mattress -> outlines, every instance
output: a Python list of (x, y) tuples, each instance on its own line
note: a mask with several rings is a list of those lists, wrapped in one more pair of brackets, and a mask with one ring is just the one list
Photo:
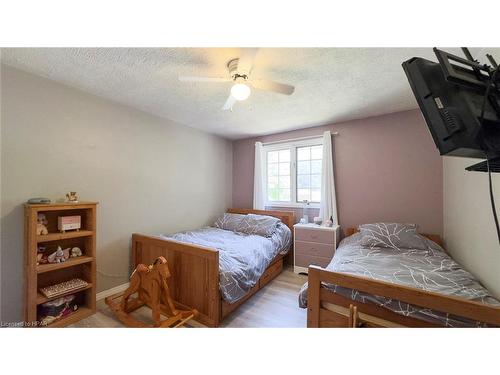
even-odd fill
[(266, 237), (235, 232), (212, 227), (206, 227), (199, 229), (180, 232), (173, 235), (160, 237), (217, 249), (219, 253), (220, 290), (222, 298), (229, 303), (233, 303), (244, 297), (251, 288), (256, 285), (262, 275), (278, 254), (288, 251), (291, 243), (291, 231), (286, 225), (279, 222), (275, 232), (270, 237)]
[[(332, 260), (326, 268), (332, 271), (355, 275), (438, 293), (496, 306), (500, 306), (500, 302), (491, 295), (469, 272), (465, 270), (456, 262), (436, 243), (424, 237), (426, 249), (406, 249), (375, 247), (366, 248), (360, 245), (361, 233), (356, 233), (341, 242)], [(323, 286), (335, 293), (355, 301), (376, 305), (390, 310), (398, 314), (450, 327), (469, 327), (484, 326), (484, 324), (453, 315), (419, 307), (385, 297), (373, 295), (331, 284), (323, 284)], [(299, 306), (305, 308), (307, 304), (307, 282), (302, 288), (299, 294)]]

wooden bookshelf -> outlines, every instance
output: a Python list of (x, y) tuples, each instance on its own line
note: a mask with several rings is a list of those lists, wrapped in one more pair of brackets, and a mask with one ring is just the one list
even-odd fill
[[(25, 321), (31, 323), (38, 321), (37, 306), (63, 296), (73, 294), (78, 295), (81, 300), (78, 310), (52, 323), (46, 327), (63, 327), (76, 322), (95, 313), (96, 303), (96, 213), (97, 202), (81, 202), (77, 203), (45, 204), (36, 205), (32, 204), (25, 204)], [(58, 263), (50, 263), (37, 265), (37, 251), (39, 245), (47, 246), (49, 255), (59, 244), (62, 248), (78, 246), (82, 249), (83, 255), (79, 257), (70, 258), (64, 262)], [(69, 280), (75, 278), (80, 278), (88, 282), (88, 286), (51, 298), (47, 298), (39, 292), (40, 288)], [(72, 216), (80, 214), (82, 226), (80, 230), (69, 231), (62, 233), (57, 231), (57, 217), (62, 216)], [(36, 235), (37, 219), (39, 213), (45, 214), (48, 220), (48, 235)]]

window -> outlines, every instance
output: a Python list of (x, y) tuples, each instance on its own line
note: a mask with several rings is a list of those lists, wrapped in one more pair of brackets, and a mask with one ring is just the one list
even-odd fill
[(264, 146), (266, 169), (266, 180), (265, 184), (266, 188), (266, 205), (273, 206), (302, 206), (304, 200), (309, 201), (314, 206), (320, 203), (321, 191), (322, 149), (321, 138), (291, 143), (282, 143)]

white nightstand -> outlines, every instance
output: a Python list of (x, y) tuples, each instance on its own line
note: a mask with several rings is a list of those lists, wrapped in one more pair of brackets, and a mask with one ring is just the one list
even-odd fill
[(334, 255), (339, 235), (339, 225), (335, 225), (331, 227), (321, 226), (314, 224), (294, 224), (294, 273), (307, 273), (309, 265), (317, 265), (322, 267), (326, 267)]

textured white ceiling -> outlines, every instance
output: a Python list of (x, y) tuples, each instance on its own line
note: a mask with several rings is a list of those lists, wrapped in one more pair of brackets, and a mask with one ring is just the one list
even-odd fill
[[(233, 139), (266, 134), (418, 108), (401, 66), (402, 62), (415, 56), (436, 60), (431, 48), (263, 48), (258, 51), (251, 77), (269, 79), (294, 85), (296, 91), (290, 96), (254, 90), (248, 100), (235, 105), (233, 112), (220, 110), (229, 93), (231, 83), (191, 83), (178, 81), (178, 75), (201, 75), (216, 76), (227, 75), (226, 63), (240, 54), (240, 48), (18, 48), (3, 48), (1, 58), (3, 63), (160, 116), (190, 126)], [(483, 50), (476, 48), (471, 50), (474, 57), (486, 62), (484, 54), (487, 50), (500, 60), (500, 48)], [(459, 49), (445, 49), (461, 55)]]

